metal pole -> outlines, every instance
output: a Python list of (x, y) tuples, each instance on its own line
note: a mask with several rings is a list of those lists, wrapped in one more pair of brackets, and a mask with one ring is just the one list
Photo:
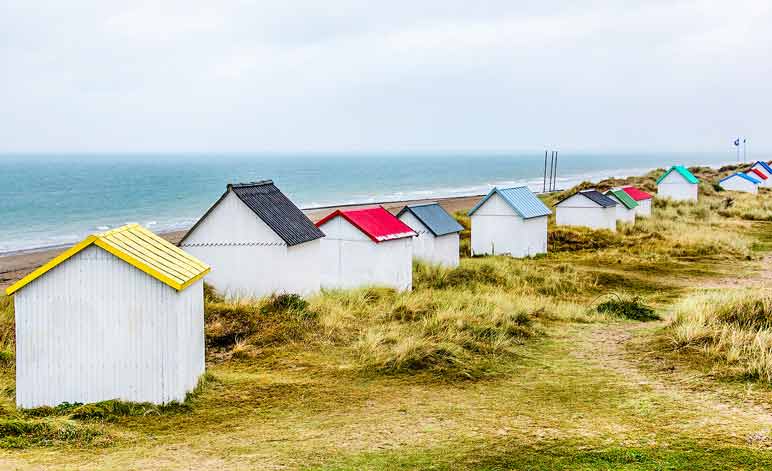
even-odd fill
[(554, 191), (554, 174), (556, 159), (556, 152), (552, 150), (552, 163), (550, 175), (550, 191)]
[(555, 164), (554, 173), (553, 184), (554, 190), (557, 190), (556, 183), (557, 175), (558, 155), (558, 151), (555, 151)]
[(543, 185), (543, 193), (547, 192), (546, 191), (547, 168), (547, 155), (548, 151), (546, 150), (545, 149), (544, 166)]
[(746, 140), (744, 137), (743, 142), (743, 158), (744, 162), (748, 162), (747, 155), (747, 147)]

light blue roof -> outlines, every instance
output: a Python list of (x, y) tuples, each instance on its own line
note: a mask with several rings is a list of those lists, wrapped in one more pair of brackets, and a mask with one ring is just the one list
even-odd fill
[(761, 166), (770, 174), (772, 174), (772, 167), (770, 167), (770, 165), (763, 161), (756, 161), (751, 167), (751, 168), (757, 165), (757, 164)]
[(524, 219), (547, 216), (553, 213), (538, 197), (525, 186), (500, 189), (495, 187), (480, 201), (469, 211), (468, 215), (471, 216), (490, 198), (497, 192), (509, 206), (519, 215)]
[(762, 182), (744, 173), (734, 173), (720, 180), (719, 183), (721, 183), (725, 181), (734, 177), (738, 177), (743, 178), (755, 184), (759, 184)]

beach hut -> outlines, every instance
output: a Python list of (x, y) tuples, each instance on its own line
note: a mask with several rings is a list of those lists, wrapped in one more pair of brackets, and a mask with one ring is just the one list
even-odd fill
[(638, 205), (638, 203), (624, 191), (620, 188), (608, 190), (605, 195), (617, 202), (616, 209), (616, 220), (629, 223), (634, 223), (636, 218), (636, 212)]
[(653, 195), (632, 186), (622, 188), (638, 205), (635, 209), (637, 217), (641, 216), (646, 217), (651, 216)]
[(207, 265), (151, 232), (135, 224), (89, 236), (7, 289), (7, 293), (14, 296), (16, 327), (16, 402), (21, 409), (65, 403), (88, 403), (112, 399), (159, 404), (184, 400), (187, 392), (193, 390), (204, 369), (204, 333), (203, 276), (210, 272)]
[[(757, 161), (751, 165), (750, 169), (755, 170), (762, 173), (769, 178), (766, 180), (769, 181), (772, 187), (772, 167), (767, 162), (761, 161)], [(763, 185), (766, 186), (768, 185)]]
[(413, 239), (413, 257), (429, 263), (439, 264), (448, 267), (455, 267), (459, 265), (459, 234), (464, 228), (436, 202), (405, 206), (396, 216), (418, 234)]
[(698, 201), (698, 192), (699, 180), (687, 169), (684, 166), (676, 165), (667, 170), (657, 181), (657, 197), (664, 198), (669, 198), (676, 201)]
[(278, 189), (270, 179), (251, 183), (228, 185), (225, 192), (182, 239), (179, 246), (211, 263), (212, 272), (206, 280), (227, 298), (258, 297), (279, 293), (311, 294), (320, 290), (320, 265), (321, 255), (320, 240), (324, 235), (303, 212)]
[(563, 199), (556, 204), (556, 225), (581, 226), (596, 229), (606, 229), (616, 231), (617, 201), (593, 189), (581, 191)]
[(514, 257), (523, 257), (547, 253), (547, 220), (552, 211), (534, 194), (525, 186), (509, 188), (494, 188), (468, 212), (471, 219), (471, 245), (472, 255), (508, 255)]
[(746, 174), (738, 172), (730, 175), (720, 180), (719, 181), (719, 186), (724, 189), (729, 191), (744, 192), (753, 194), (757, 194), (760, 180)]
[(768, 188), (772, 187), (772, 180), (771, 175), (767, 173), (759, 167), (753, 167), (746, 172), (746, 174), (760, 181), (759, 185), (760, 189), (762, 187)]
[(381, 206), (365, 209), (337, 210), (317, 222), (317, 226), (326, 234), (321, 243), (322, 264), (321, 277), (322, 288), (351, 288), (363, 286), (383, 286), (392, 287), (398, 290), (412, 290), (412, 267), (413, 245), (411, 239), (417, 235), (411, 228)]

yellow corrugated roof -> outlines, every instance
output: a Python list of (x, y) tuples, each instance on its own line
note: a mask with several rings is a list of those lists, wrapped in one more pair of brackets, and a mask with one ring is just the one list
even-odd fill
[(9, 296), (71, 257), (93, 244), (116, 256), (127, 263), (179, 291), (184, 289), (211, 271), (209, 266), (160, 237), (137, 224), (131, 224), (98, 234), (93, 234), (40, 267), (16, 283), (7, 288), (6, 292)]

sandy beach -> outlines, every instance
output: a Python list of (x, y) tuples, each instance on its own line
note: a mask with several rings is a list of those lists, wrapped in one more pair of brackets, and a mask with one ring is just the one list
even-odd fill
[[(0, 289), (4, 289), (66, 249), (67, 245), (58, 247), (35, 249), (7, 255), (0, 257)], [(457, 211), (470, 209), (482, 195), (467, 196), (418, 200), (392, 201), (387, 202), (310, 208), (304, 210), (311, 220), (317, 221), (334, 210), (340, 208), (350, 208), (367, 207), (380, 204), (393, 213), (398, 212), (404, 205), (432, 201), (437, 201), (448, 211), (452, 213)], [(174, 231), (159, 234), (166, 239), (175, 244), (183, 237), (186, 231)]]

